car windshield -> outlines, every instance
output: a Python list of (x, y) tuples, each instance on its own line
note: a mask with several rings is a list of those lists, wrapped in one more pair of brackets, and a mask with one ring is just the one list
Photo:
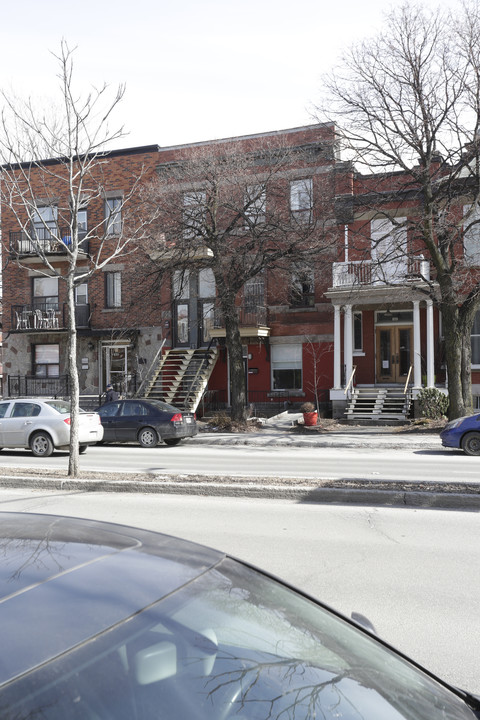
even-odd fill
[(46, 720), (62, 720), (66, 718), (132, 720), (194, 719), (199, 720), (339, 720), (471, 720), (475, 716), (462, 699), (372, 638), (311, 601), (255, 571), (227, 558), (180, 590), (104, 634), (0, 690), (0, 716), (5, 719), (26, 720), (36, 716)]
[(46, 400), (45, 403), (61, 414), (66, 414), (70, 413), (70, 409), (71, 407), (69, 402), (62, 400), (55, 399), (51, 400)]

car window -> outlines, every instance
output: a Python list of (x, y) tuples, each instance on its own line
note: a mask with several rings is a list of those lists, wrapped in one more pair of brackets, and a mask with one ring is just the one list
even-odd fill
[(149, 404), (158, 411), (159, 410), (163, 412), (179, 412), (179, 408), (173, 406), (169, 404), (159, 400), (149, 400)]
[(38, 416), (41, 410), (41, 406), (35, 403), (15, 402), (11, 413), (11, 417), (27, 417)]
[(120, 402), (112, 402), (114, 403), (109, 403), (101, 407), (97, 412), (102, 417), (112, 417), (117, 415), (120, 406)]
[(7, 410), (10, 404), (10, 403), (6, 402), (8, 403), (1, 403), (0, 406), (0, 418), (1, 418), (5, 417)]
[(144, 415), (148, 414), (146, 406), (142, 403), (134, 401), (123, 402), (123, 404), (120, 411), (120, 415), (125, 416), (133, 416)]
[(69, 402), (62, 400), (58, 400), (54, 399), (56, 400), (51, 400), (45, 401), (47, 405), (55, 410), (61, 414), (68, 414), (71, 410), (71, 406)]

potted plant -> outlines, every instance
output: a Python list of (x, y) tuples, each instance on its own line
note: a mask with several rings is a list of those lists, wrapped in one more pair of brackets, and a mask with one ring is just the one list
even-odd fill
[(305, 426), (313, 426), (317, 425), (318, 413), (313, 403), (310, 402), (306, 402), (301, 405), (300, 410), (303, 413), (304, 423)]

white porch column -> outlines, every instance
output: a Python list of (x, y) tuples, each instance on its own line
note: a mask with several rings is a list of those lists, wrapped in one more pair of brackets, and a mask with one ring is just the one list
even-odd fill
[(336, 305), (334, 307), (334, 389), (341, 389), (341, 315), (340, 306)]
[(413, 310), (414, 332), (414, 388), (421, 388), (422, 384), (421, 380), (421, 344), (420, 321), (420, 305), (419, 301), (413, 301)]
[(433, 302), (429, 299), (427, 302), (427, 321), (426, 325), (427, 335), (427, 387), (431, 388), (435, 387), (434, 364), (434, 341), (433, 318)]
[(353, 341), (352, 306), (347, 304), (344, 308), (344, 353), (345, 375), (345, 387), (349, 380), (353, 367)]

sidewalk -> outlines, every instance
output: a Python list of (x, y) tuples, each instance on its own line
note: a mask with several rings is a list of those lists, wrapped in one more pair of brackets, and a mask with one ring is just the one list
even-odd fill
[[(298, 479), (232, 476), (224, 479), (198, 475), (168, 475), (120, 472), (81, 472), (79, 479), (69, 479), (59, 471), (29, 471), (0, 467), (0, 486), (14, 488), (28, 488), (83, 492), (125, 492), (189, 494), (246, 498), (286, 499), (298, 502), (454, 509), (480, 511), (480, 465), (479, 461), (479, 480), (471, 482), (443, 482), (425, 479), (405, 482), (362, 479)], [(266, 421), (261, 429), (244, 433), (213, 432), (200, 423), (200, 433), (187, 442), (192, 445), (225, 446), (251, 445), (261, 447), (278, 446), (332, 448), (406, 449), (411, 450), (425, 449), (442, 452), (438, 429), (426, 429), (422, 427), (376, 427), (340, 425), (325, 420), (324, 427), (304, 428), (293, 423), (303, 416), (286, 412)]]

